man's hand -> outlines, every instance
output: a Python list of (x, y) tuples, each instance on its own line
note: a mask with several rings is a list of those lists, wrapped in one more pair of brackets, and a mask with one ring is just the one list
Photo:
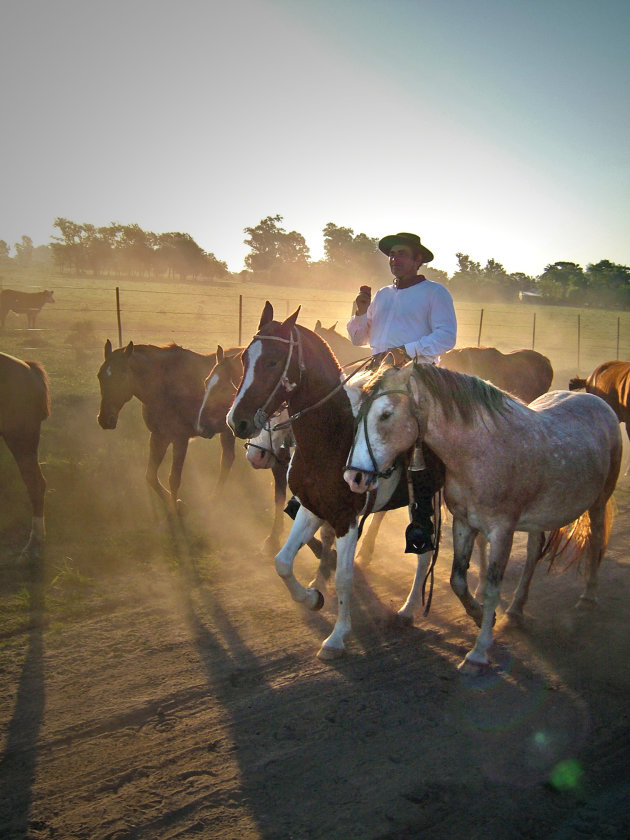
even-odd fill
[(360, 291), (359, 294), (355, 300), (356, 310), (356, 315), (362, 315), (366, 313), (371, 301), (371, 287), (365, 285), (360, 287)]

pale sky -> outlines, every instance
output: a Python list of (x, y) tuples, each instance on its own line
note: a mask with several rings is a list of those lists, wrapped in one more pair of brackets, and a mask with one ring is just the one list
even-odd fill
[(56, 216), (99, 226), (113, 222), (134, 223), (153, 232), (184, 231), (234, 271), (243, 269), (245, 229), (269, 215), (281, 214), (284, 228), (303, 234), (315, 260), (323, 257), (323, 229), (328, 221), (376, 237), (403, 230), (416, 232), (435, 254), (434, 267), (453, 273), (458, 250), (484, 265), (492, 257), (510, 270), (539, 275), (548, 263), (567, 259), (585, 266), (605, 258), (630, 267), (630, 2), (623, 0), (125, 0), (0, 0), (1, 157), (3, 182), (0, 235), (10, 246), (27, 234), (38, 245), (50, 242)]

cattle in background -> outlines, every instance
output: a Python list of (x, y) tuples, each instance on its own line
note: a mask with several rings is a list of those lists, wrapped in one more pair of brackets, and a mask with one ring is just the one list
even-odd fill
[(39, 292), (23, 292), (10, 289), (2, 289), (0, 292), (0, 325), (4, 327), (7, 314), (12, 311), (18, 314), (26, 314), (27, 318), (27, 327), (30, 329), (34, 328), (37, 315), (46, 303), (54, 303), (53, 291), (46, 290)]

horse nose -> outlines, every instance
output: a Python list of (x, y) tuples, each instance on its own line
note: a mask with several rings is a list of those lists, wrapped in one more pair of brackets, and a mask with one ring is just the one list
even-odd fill
[(115, 429), (117, 422), (117, 417), (110, 415), (105, 415), (98, 413), (97, 420), (102, 429)]
[(252, 436), (253, 430), (247, 420), (244, 419), (237, 422), (234, 428), (235, 435), (240, 438), (248, 438)]
[(359, 470), (353, 469), (347, 469), (344, 473), (344, 479), (352, 491), (358, 493), (365, 493), (367, 490), (369, 485), (366, 474)]

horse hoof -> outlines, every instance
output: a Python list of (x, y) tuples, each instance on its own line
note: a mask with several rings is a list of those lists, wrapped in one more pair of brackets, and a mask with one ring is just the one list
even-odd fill
[(414, 622), (413, 616), (409, 616), (398, 612), (393, 615), (392, 623), (394, 627), (403, 628), (408, 628), (413, 626)]
[(458, 666), (458, 669), (463, 675), (476, 677), (486, 674), (490, 669), (489, 663), (485, 663), (475, 662), (465, 658)]
[(315, 604), (311, 607), (311, 611), (315, 612), (321, 610), (325, 602), (323, 594), (319, 590), (313, 589), (317, 597), (316, 598)]
[(316, 657), (323, 661), (333, 661), (339, 659), (344, 656), (345, 650), (342, 648), (335, 648), (324, 645), (322, 645)]

